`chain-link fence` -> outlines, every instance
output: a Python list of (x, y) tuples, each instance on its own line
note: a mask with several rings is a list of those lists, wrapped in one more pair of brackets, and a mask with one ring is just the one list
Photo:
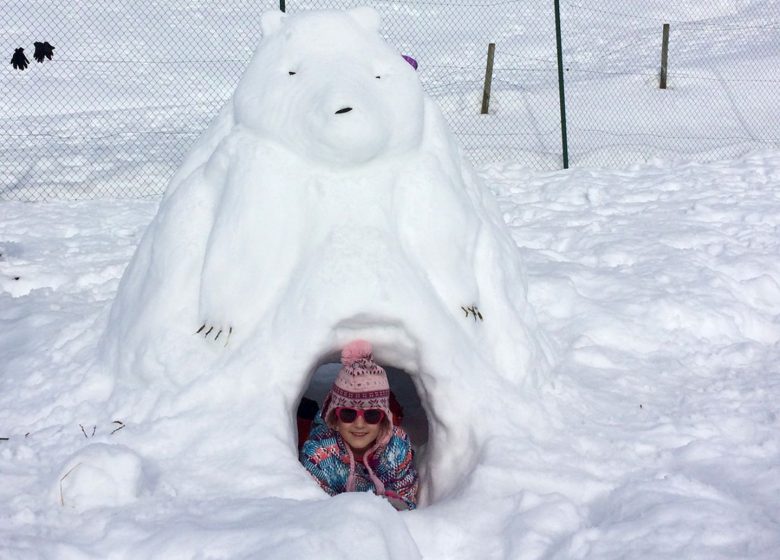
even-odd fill
[[(776, 0), (728, 2), (669, 2), (665, 0), (647, 0), (642, 2), (561, 0), (569, 146), (573, 165), (619, 167), (653, 158), (681, 158), (701, 161), (738, 156), (750, 150), (780, 147), (780, 97), (774, 93), (780, 83), (780, 3)], [(669, 23), (668, 90), (659, 90), (659, 69), (661, 64), (662, 24)]]
[[(5, 63), (0, 71), (0, 199), (30, 200), (157, 196), (201, 132), (231, 94), (259, 40), (258, 15), (279, 5), (277, 0), (166, 0), (88, 0), (58, 4), (45, 0), (5, 0), (0, 28), (1, 45), (9, 57), (20, 46), (32, 61), (33, 42), (47, 41), (55, 46), (54, 57), (20, 71)], [(780, 145), (780, 96), (773, 95), (780, 78), (777, 1), (743, 1), (737, 24), (722, 3), (698, 9), (685, 5), (670, 9), (666, 0), (648, 0), (632, 8), (613, 0), (603, 0), (596, 9), (584, 0), (561, 0), (570, 162), (574, 165), (620, 166), (657, 157), (684, 156), (701, 159), (737, 155), (749, 149)], [(560, 169), (562, 154), (553, 4), (505, 0), (395, 1), (287, 0), (287, 11), (372, 5), (383, 14), (383, 30), (389, 42), (420, 61), (419, 75), (428, 93), (437, 99), (468, 154), (478, 164), (507, 160), (538, 169)], [(657, 74), (660, 63), (661, 25), (671, 23), (669, 90), (658, 90)], [(489, 42), (497, 43), (489, 116), (479, 114)]]

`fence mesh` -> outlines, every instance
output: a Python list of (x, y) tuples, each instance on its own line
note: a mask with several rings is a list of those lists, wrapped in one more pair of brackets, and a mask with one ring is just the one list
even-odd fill
[[(46, 0), (6, 0), (0, 25), (1, 44), (9, 59), (16, 47), (24, 47), (31, 66), (19, 71), (7, 63), (0, 70), (0, 199), (31, 200), (158, 196), (188, 150), (233, 91), (260, 38), (257, 22), (261, 13), (278, 7), (278, 0), (220, 0), (87, 0), (57, 4)], [(616, 1), (561, 0), (570, 161), (572, 165), (622, 166), (656, 157), (707, 159), (737, 155), (747, 150), (779, 146), (780, 96), (772, 95), (780, 79), (777, 2), (749, 2), (735, 24), (732, 3), (711, 3), (700, 8), (669, 8), (666, 0), (650, 0), (632, 7)], [(383, 32), (391, 44), (420, 61), (419, 76), (429, 94), (436, 98), (469, 156), (478, 164), (507, 160), (538, 169), (561, 168), (561, 147), (553, 4), (518, 1), (389, 1), (287, 0), (287, 11), (372, 5), (383, 14)], [(487, 49), (489, 42), (497, 43), (490, 114), (479, 115)], [(662, 23), (671, 23), (668, 90), (658, 90)], [(53, 60), (32, 61), (33, 41), (49, 41), (55, 48)]]
[[(750, 150), (780, 147), (779, 121), (780, 97), (772, 93), (780, 83), (780, 7), (776, 1), (731, 3), (702, 3), (697, 7), (658, 0), (629, 4), (612, 0), (596, 3), (579, 0), (561, 0), (566, 81), (568, 129), (573, 165), (594, 165), (618, 167), (657, 157), (703, 160), (737, 156)], [(662, 27), (665, 22), (670, 25), (667, 90), (659, 90), (659, 70), (661, 62)]]

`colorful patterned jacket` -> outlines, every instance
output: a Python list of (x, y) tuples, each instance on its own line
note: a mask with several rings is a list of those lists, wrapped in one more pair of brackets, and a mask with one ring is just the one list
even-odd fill
[[(334, 495), (349, 491), (347, 487), (352, 486), (355, 491), (371, 491), (389, 498), (396, 508), (401, 504), (408, 509), (415, 509), (417, 500), (418, 476), (414, 463), (414, 454), (409, 437), (401, 427), (394, 426), (387, 445), (364, 457), (362, 463), (355, 460), (348, 446), (337, 432), (328, 427), (318, 413), (308, 439), (303, 445), (300, 452), (300, 461), (328, 494)], [(351, 485), (349, 478), (353, 471)]]

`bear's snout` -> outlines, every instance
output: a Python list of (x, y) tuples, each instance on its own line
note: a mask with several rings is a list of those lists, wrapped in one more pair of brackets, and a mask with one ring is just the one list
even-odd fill
[(344, 107), (338, 110), (337, 110), (335, 114), (342, 114), (347, 113), (353, 110), (352, 107)]

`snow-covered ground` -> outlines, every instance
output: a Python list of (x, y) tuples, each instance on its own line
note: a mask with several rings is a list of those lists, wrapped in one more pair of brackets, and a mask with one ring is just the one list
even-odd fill
[[(323, 555), (335, 558), (339, 540), (362, 530), (374, 536), (356, 549), (384, 558), (414, 557), (415, 547), (423, 558), (776, 558), (780, 545), (780, 370), (778, 366), (780, 331), (780, 153), (762, 153), (735, 160), (705, 164), (656, 162), (619, 171), (594, 170), (542, 173), (511, 164), (486, 167), (481, 172), (499, 197), (506, 219), (529, 267), (529, 296), (543, 327), (559, 347), (559, 360), (538, 408), (544, 415), (534, 441), (526, 442), (515, 461), (524, 492), (503, 496), (501, 480), (494, 480), (481, 501), (465, 506), (442, 502), (401, 517), (402, 525), (378, 529), (374, 511), (365, 511), (365, 525), (348, 530), (332, 520), (341, 505), (360, 517), (360, 506), (343, 497), (325, 510), (297, 501), (248, 496), (243, 500), (155, 498), (128, 506), (77, 513), (60, 506), (51, 492), (63, 463), (86, 442), (122, 443), (124, 434), (101, 407), (103, 387), (87, 369), (120, 276), (141, 233), (155, 212), (155, 202), (111, 201), (0, 205), (2, 249), (0, 424), (8, 441), (0, 441), (0, 510), (3, 558), (294, 557), (313, 539), (326, 538)], [(502, 510), (520, 504), (510, 526), (493, 525)], [(456, 527), (438, 524), (439, 515), (460, 521)], [(501, 411), (485, 411), (501, 422)]]
[[(496, 61), (521, 79), (494, 83), (494, 116), (509, 115), (523, 125), (516, 160), (480, 165), (479, 173), (496, 196), (527, 268), (529, 301), (552, 348), (552, 372), (539, 378), (538, 402), (517, 402), (528, 411), (484, 410), (491, 422), (526, 417), (523, 435), (484, 445), (484, 460), (460, 488), (416, 511), (398, 514), (378, 498), (358, 494), (312, 500), (310, 489), (288, 489), (295, 474), (274, 470), (231, 481), (232, 465), (244, 459), (235, 445), (246, 418), (159, 414), (176, 406), (153, 391), (137, 404), (135, 421), (110, 402), (114, 382), (94, 360), (120, 279), (159, 203), (153, 199), (34, 203), (0, 202), (0, 547), (0, 558), (236, 558), (617, 559), (777, 559), (780, 549), (780, 223), (780, 152), (770, 131), (780, 129), (780, 110), (766, 83), (778, 79), (776, 57), (754, 54), (777, 51), (778, 2), (677, 3), (671, 13), (662, 1), (643, 3), (642, 12), (611, 1), (594, 9), (572, 0), (562, 10), (581, 19), (569, 34), (571, 131), (573, 155), (578, 167), (568, 171), (538, 171), (558, 166), (556, 88), (542, 75), (550, 71), (549, 20), (534, 8), (512, 3), (489, 6), (501, 17), (505, 58)], [(218, 94), (202, 92), (195, 72), (192, 98), (160, 93), (153, 64), (139, 90), (105, 89), (106, 98), (84, 99), (78, 89), (16, 119), (24, 86), (3, 77), (2, 121), (8, 136), (25, 140), (3, 145), (3, 188), (32, 189), (54, 186), (74, 197), (116, 182), (140, 194), (178, 165), (167, 154), (183, 154), (182, 138), (213, 116), (248, 54), (241, 40), (253, 27), (226, 4), (221, 9), (198, 4), (205, 30), (218, 21), (237, 26), (233, 59), (217, 69), (207, 62), (199, 72), (217, 72)], [(463, 69), (482, 66), (484, 37), (458, 28), (444, 4), (420, 2), (417, 9), (398, 9), (399, 18), (415, 18), (431, 28), (431, 41), (449, 36), (460, 57), (438, 53), (424, 60), (420, 76), (453, 122), (474, 132), (460, 137), (473, 157), (493, 153), (501, 138), (482, 135), (486, 120), (458, 116), (457, 108), (477, 103), (481, 84)], [(132, 18), (133, 1), (54, 9), (51, 30), (89, 24), (98, 35), (84, 34), (69, 66), (81, 79), (109, 80), (104, 66), (83, 63), (106, 43), (112, 17)], [(659, 21), (672, 19), (678, 75), (665, 93), (654, 88)], [(39, 87), (75, 87), (44, 64), (22, 78)], [(40, 4), (13, 2), (15, 21), (2, 28), (14, 40), (26, 36), (20, 13)], [(154, 4), (155, 22), (173, 28), (185, 5), (171, 11)], [(198, 54), (197, 30), (182, 30), (180, 49)], [(130, 54), (156, 33), (154, 24), (137, 38), (121, 38)], [(11, 164), (34, 149), (42, 150), (19, 172)], [(611, 46), (604, 53), (583, 40), (591, 33)], [(54, 121), (61, 144), (39, 134)], [(186, 465), (174, 451), (188, 446), (194, 451)], [(637, 123), (651, 123), (638, 134), (618, 134)], [(138, 135), (136, 119), (159, 128)], [(696, 39), (675, 43), (677, 29)], [(615, 11), (634, 14), (615, 25)], [(509, 462), (517, 466), (512, 472), (491, 467)], [(398, 42), (408, 52), (412, 40), (399, 35)], [(615, 113), (615, 98), (631, 110)], [(132, 150), (124, 140), (127, 136), (139, 140)], [(285, 491), (269, 491), (269, 479)]]

